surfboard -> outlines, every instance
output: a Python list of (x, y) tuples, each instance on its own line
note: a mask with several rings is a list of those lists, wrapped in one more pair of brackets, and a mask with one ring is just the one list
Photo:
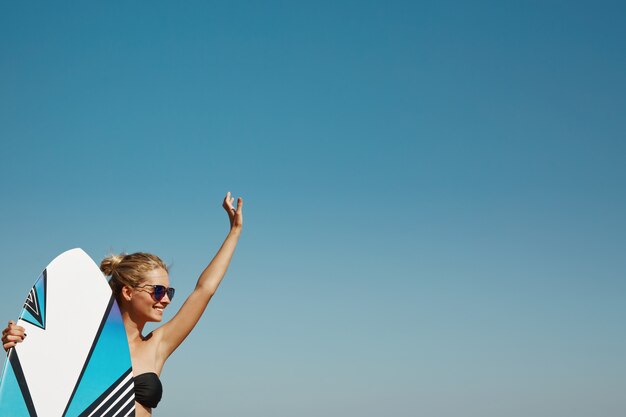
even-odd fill
[(63, 253), (54, 259), (43, 271), (28, 294), (17, 324), (25, 328), (27, 336), (23, 342), (9, 350), (0, 381), (0, 417), (121, 417), (134, 416), (134, 390), (131, 361), (127, 339), (120, 311), (105, 277), (92, 259), (82, 250), (78, 248)]

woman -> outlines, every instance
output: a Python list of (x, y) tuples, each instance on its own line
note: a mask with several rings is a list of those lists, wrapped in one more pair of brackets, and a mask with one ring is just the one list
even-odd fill
[[(233, 206), (234, 199), (229, 191), (224, 199), (223, 206), (228, 214), (230, 222), (230, 231), (221, 247), (213, 259), (201, 274), (194, 290), (171, 320), (145, 336), (143, 330), (146, 322), (161, 322), (163, 311), (170, 303), (174, 295), (174, 289), (170, 287), (167, 267), (158, 256), (145, 253), (137, 253), (126, 255), (114, 255), (104, 259), (100, 267), (104, 274), (111, 277), (109, 282), (118, 302), (122, 315), (128, 339), (135, 382), (136, 417), (152, 416), (152, 408), (156, 407), (161, 398), (162, 388), (159, 377), (164, 364), (167, 359), (189, 334), (200, 318), (210, 300), (216, 291), (228, 267), (242, 230), (243, 222), (242, 212), (243, 200), (238, 198), (236, 210)], [(7, 350), (25, 339), (24, 328), (10, 321), (8, 326), (2, 333), (3, 348)]]

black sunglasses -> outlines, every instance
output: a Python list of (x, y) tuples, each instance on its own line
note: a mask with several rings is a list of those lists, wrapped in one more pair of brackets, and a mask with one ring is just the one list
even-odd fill
[(162, 285), (145, 285), (141, 286), (134, 287), (139, 288), (152, 287), (153, 291), (152, 293), (156, 301), (161, 301), (167, 293), (167, 295), (170, 301), (173, 299), (175, 293), (175, 289), (171, 287), (166, 287)]

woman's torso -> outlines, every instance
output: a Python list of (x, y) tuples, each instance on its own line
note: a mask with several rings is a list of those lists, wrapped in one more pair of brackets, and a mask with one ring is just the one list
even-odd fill
[(140, 341), (133, 342), (129, 343), (133, 372), (133, 374), (136, 379), (136, 417), (150, 417), (152, 414), (152, 409), (149, 405), (158, 403), (161, 397), (162, 389), (159, 378), (161, 372), (164, 364), (164, 359), (160, 358), (158, 347), (158, 335), (151, 333)]

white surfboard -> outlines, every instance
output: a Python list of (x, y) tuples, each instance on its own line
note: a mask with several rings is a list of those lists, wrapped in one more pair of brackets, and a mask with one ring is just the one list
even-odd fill
[(72, 249), (58, 256), (45, 269), (29, 293), (17, 324), (26, 328), (27, 338), (8, 352), (0, 384), (0, 417), (95, 417), (99, 416), (124, 417), (134, 415), (134, 389), (131, 363), (127, 339), (120, 312), (106, 279), (92, 259), (82, 249)]

